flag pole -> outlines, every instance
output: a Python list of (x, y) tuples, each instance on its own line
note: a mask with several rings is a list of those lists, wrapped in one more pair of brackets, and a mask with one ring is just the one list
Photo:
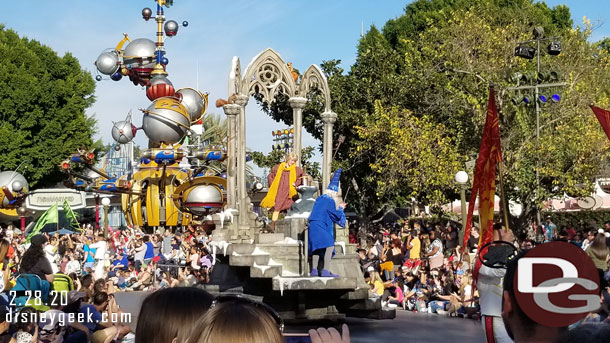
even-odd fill
[(500, 190), (501, 196), (502, 210), (504, 218), (506, 232), (509, 232), (508, 209), (507, 200), (504, 185), (504, 176), (503, 178), (504, 170), (504, 165), (503, 161), (498, 162), (499, 172)]

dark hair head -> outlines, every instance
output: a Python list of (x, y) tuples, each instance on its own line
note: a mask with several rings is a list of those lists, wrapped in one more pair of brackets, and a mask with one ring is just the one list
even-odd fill
[(144, 239), (142, 239), (144, 243), (149, 242), (150, 239), (148, 235), (147, 235), (142, 238)]
[(99, 293), (95, 293), (93, 297), (93, 304), (98, 306), (104, 304), (102, 303), (107, 302), (109, 297), (107, 293), (105, 292), (97, 292)]
[(25, 252), (22, 258), (20, 269), (22, 272), (27, 273), (43, 258), (46, 258), (45, 253), (41, 245), (36, 245), (32, 244)]
[(591, 244), (589, 248), (594, 256), (601, 260), (606, 260), (607, 257), (610, 252), (606, 243), (606, 238), (604, 234), (602, 233), (598, 233), (595, 237), (594, 241)]
[(93, 289), (94, 293), (98, 293), (103, 292), (106, 290), (106, 280), (104, 279), (97, 279), (99, 280), (95, 280)]
[(93, 281), (93, 276), (90, 274), (86, 274), (81, 277), (81, 284), (83, 288), (89, 288)]
[(14, 324), (15, 331), (24, 331), (29, 332), (31, 329), (31, 325), (36, 322), (31, 322), (30, 319), (34, 317), (37, 310), (31, 307), (24, 307), (19, 313)]
[(527, 251), (522, 251), (507, 263), (507, 268), (505, 276), (503, 280), (503, 290), (508, 292), (512, 308), (515, 314), (519, 318), (520, 326), (520, 330), (524, 331), (524, 335), (533, 335), (538, 324), (526, 315), (517, 303), (514, 290), (514, 281), (516, 274), (519, 259), (526, 255)]
[(192, 330), (197, 319), (203, 316), (211, 305), (213, 298), (209, 293), (201, 289), (192, 287), (180, 287), (176, 288), (168, 288), (157, 291), (149, 295), (143, 302), (140, 311), (136, 331), (136, 343), (165, 343), (170, 342), (180, 334), (187, 334)]

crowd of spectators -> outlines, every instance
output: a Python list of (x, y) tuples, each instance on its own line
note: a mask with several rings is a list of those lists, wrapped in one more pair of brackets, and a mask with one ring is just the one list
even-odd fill
[[(79, 233), (63, 235), (44, 233), (28, 238), (16, 228), (9, 226), (0, 230), (0, 342), (155, 342), (159, 336), (168, 340), (185, 339), (195, 342), (217, 342), (218, 338), (244, 333), (254, 341), (275, 335), (281, 339), (281, 317), (263, 304), (230, 297), (233, 306), (228, 306), (201, 290), (190, 286), (208, 283), (214, 264), (208, 234), (202, 227), (188, 226), (183, 232), (147, 234), (137, 227), (110, 231), (109, 238), (85, 225)], [(473, 286), (473, 271), (480, 233), (475, 226), (464, 250), (459, 243), (459, 227), (454, 223), (442, 224), (413, 221), (390, 227), (377, 227), (363, 237), (358, 252), (362, 269), (370, 288), (370, 298), (379, 300), (383, 306), (408, 311), (480, 319), (479, 293)], [(579, 246), (591, 257), (599, 271), (602, 283), (610, 277), (608, 273), (610, 222), (603, 228), (576, 229), (567, 224), (559, 228), (549, 219), (539, 228), (534, 225), (511, 243), (522, 251), (546, 241), (563, 240)], [(116, 292), (133, 290), (155, 291), (144, 301), (136, 336), (122, 320), (122, 313), (114, 297)], [(610, 298), (606, 284), (602, 284), (602, 306), (598, 312), (590, 314), (583, 322), (608, 322), (608, 306)], [(176, 313), (175, 320), (157, 315), (159, 307)], [(197, 296), (205, 304), (187, 311), (195, 302)], [(9, 324), (7, 320), (16, 308), (20, 312)], [(244, 325), (244, 332), (228, 329), (238, 324)], [(248, 321), (261, 321), (256, 328), (248, 326)], [(69, 320), (81, 314), (85, 320)], [(56, 291), (65, 291), (59, 298)], [(186, 325), (188, 330), (178, 330)]]
[[(114, 297), (115, 292), (140, 290), (151, 291), (167, 288), (208, 283), (213, 266), (213, 260), (208, 247), (209, 242), (206, 230), (197, 226), (188, 226), (183, 232), (173, 233), (168, 230), (158, 234), (147, 234), (137, 227), (110, 231), (106, 239), (102, 230), (94, 231), (91, 225), (84, 225), (81, 231), (73, 234), (42, 233), (28, 237), (18, 229), (10, 226), (0, 228), (0, 310), (1, 325), (0, 342), (110, 342), (120, 339), (127, 343), (133, 338), (129, 328), (121, 322), (122, 315)], [(66, 316), (78, 316), (80, 312), (88, 321), (77, 320), (69, 321)], [(12, 318), (12, 325), (8, 325), (5, 318)]]
[[(459, 241), (459, 226), (452, 222), (444, 224), (415, 220), (408, 222), (386, 226), (378, 225), (368, 232), (365, 237), (357, 237), (353, 231), (350, 237), (351, 242), (359, 244), (359, 260), (366, 280), (370, 286), (370, 298), (379, 298), (383, 306), (423, 313), (432, 313), (477, 319), (481, 317), (478, 291), (473, 288), (473, 270), (480, 236), (478, 228), (474, 226), (464, 250)], [(584, 228), (575, 229), (571, 224), (562, 225), (559, 230), (549, 217), (542, 226), (533, 225), (511, 242), (519, 250), (524, 251), (544, 242), (559, 240), (570, 242), (582, 248), (592, 258), (599, 272), (605, 304), (598, 313), (592, 314), (586, 320), (608, 321), (608, 306), (610, 299), (607, 281), (610, 277), (608, 269), (610, 238), (610, 223), (606, 223), (603, 228)]]

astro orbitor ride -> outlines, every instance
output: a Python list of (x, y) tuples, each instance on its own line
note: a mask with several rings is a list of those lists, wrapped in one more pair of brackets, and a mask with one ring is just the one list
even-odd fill
[[(70, 175), (66, 184), (74, 188), (100, 193), (121, 194), (122, 208), (128, 224), (150, 227), (162, 226), (171, 227), (188, 225), (193, 219), (222, 210), (225, 200), (226, 181), (222, 170), (213, 170), (205, 167), (210, 161), (224, 161), (226, 154), (223, 149), (186, 146), (185, 139), (190, 132), (191, 126), (199, 122), (204, 115), (208, 104), (208, 95), (193, 88), (186, 87), (176, 90), (168, 78), (166, 68), (169, 62), (164, 47), (164, 40), (177, 34), (180, 25), (174, 20), (166, 21), (163, 7), (168, 7), (174, 3), (169, 0), (156, 0), (156, 16), (152, 18), (152, 11), (149, 7), (142, 10), (142, 18), (147, 21), (153, 18), (157, 25), (156, 42), (146, 38), (130, 39), (127, 33), (114, 49), (104, 50), (94, 63), (98, 71), (97, 80), (101, 82), (106, 74), (111, 80), (120, 81), (125, 75), (134, 85), (146, 87), (146, 96), (151, 102), (147, 107), (140, 110), (143, 114), (141, 127), (134, 126), (130, 113), (125, 120), (114, 123), (111, 134), (119, 150), (121, 144), (128, 144), (135, 138), (138, 131), (142, 130), (149, 140), (148, 149), (143, 152), (138, 166), (132, 175), (109, 175), (103, 170), (94, 167), (94, 152), (80, 151), (62, 163), (61, 167)], [(195, 169), (180, 167), (179, 162), (188, 157), (201, 160), (204, 166)], [(82, 167), (89, 169), (90, 173), (86, 176), (76, 171)], [(184, 20), (181, 25), (185, 27), (189, 24)]]

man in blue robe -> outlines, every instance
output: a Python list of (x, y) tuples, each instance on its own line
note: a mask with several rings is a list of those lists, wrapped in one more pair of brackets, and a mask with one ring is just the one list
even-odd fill
[(340, 275), (333, 274), (327, 269), (330, 265), (330, 261), (334, 253), (334, 246), (335, 242), (334, 231), (334, 223), (345, 228), (346, 220), (344, 210), (346, 203), (341, 203), (338, 207), (334, 199), (338, 197), (339, 183), (339, 179), (342, 169), (338, 169), (335, 173), (325, 193), (317, 198), (309, 218), (309, 252), (312, 257), (312, 267), (311, 276), (336, 277)]

